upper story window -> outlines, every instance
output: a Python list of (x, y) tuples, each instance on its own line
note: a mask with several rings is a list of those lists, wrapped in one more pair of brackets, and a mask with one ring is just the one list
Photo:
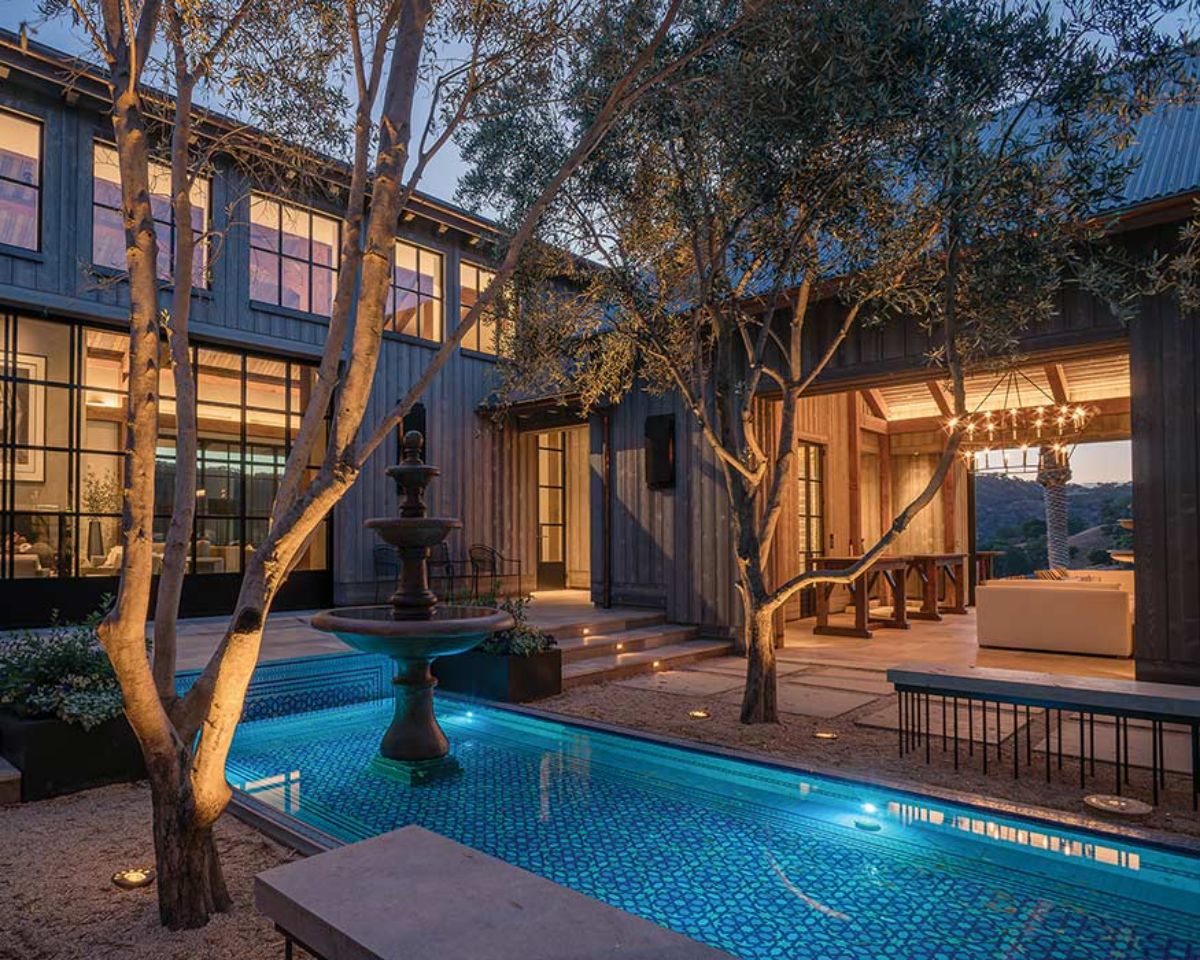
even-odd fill
[(0, 243), (32, 250), (39, 249), (42, 125), (38, 122), (0, 111)]
[(443, 267), (443, 255), (397, 239), (394, 248), (394, 261), (385, 328), (422, 339), (440, 342), (443, 338), (444, 318), (442, 275)]
[(336, 219), (254, 193), (250, 205), (250, 296), (253, 300), (326, 316), (331, 314), (340, 254), (340, 223)]
[[(501, 336), (503, 326), (494, 308), (485, 310), (479, 317), (475, 325), (466, 335), (461, 343), (463, 348), (493, 355), (499, 355), (502, 349)], [(480, 295), (495, 279), (494, 272), (463, 260), (460, 264), (460, 323), (465, 319)]]
[[(96, 265), (124, 271), (127, 267), (118, 154), (115, 148), (100, 142), (93, 142), (93, 159), (92, 261)], [(157, 239), (157, 276), (164, 280), (173, 280), (177, 230), (171, 198), (171, 175), (169, 166), (152, 161), (149, 165), (151, 205)], [(209, 221), (210, 183), (209, 178), (197, 177), (191, 187), (191, 230), (196, 243), (191, 282), (192, 287), (206, 287), (208, 274), (208, 246), (203, 236)]]

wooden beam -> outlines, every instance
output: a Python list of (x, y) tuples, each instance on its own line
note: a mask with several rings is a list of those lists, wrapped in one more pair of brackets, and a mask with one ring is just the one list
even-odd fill
[(943, 537), (943, 545), (946, 552), (951, 553), (957, 552), (956, 505), (956, 495), (958, 463), (954, 462), (946, 474), (942, 487)]
[(858, 549), (856, 545), (861, 543), (862, 534), (861, 471), (861, 411), (856, 394), (847, 394), (848, 430), (848, 446), (849, 548), (851, 553)]
[(1055, 402), (1059, 404), (1071, 403), (1068, 382), (1064, 366), (1060, 363), (1045, 364), (1044, 370)]
[(876, 389), (866, 389), (861, 391), (864, 401), (874, 417), (884, 420), (890, 419), (890, 411), (887, 403), (880, 390)]
[(887, 420), (868, 414), (860, 415), (861, 423), (861, 429), (867, 432), (882, 435), (886, 435), (889, 429), (889, 424)]
[(879, 449), (878, 453), (879, 467), (880, 502), (880, 532), (887, 532), (893, 523), (892, 492), (892, 479), (890, 439), (887, 434), (879, 436)]
[(941, 382), (934, 380), (927, 380), (926, 385), (939, 410), (940, 414), (945, 417), (949, 417), (953, 415), (953, 406), (949, 396)]

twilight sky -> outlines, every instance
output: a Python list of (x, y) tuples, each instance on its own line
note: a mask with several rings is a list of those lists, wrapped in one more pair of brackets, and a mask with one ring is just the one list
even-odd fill
[[(6, 28), (16, 31), (24, 20), (31, 24), (31, 36), (38, 41), (69, 53), (94, 59), (94, 53), (80, 33), (75, 30), (65, 16), (44, 23), (37, 9), (37, 0), (4, 0), (1, 22)], [(1080, 483), (1094, 483), (1107, 481), (1126, 482), (1130, 480), (1130, 454), (1128, 441), (1079, 445), (1072, 459), (1073, 480)], [(420, 186), (424, 192), (452, 201), (458, 180), (463, 170), (463, 165), (453, 144), (448, 144), (429, 167)], [(423, 116), (428, 107), (428, 98), (423, 95), (418, 100), (416, 116)]]

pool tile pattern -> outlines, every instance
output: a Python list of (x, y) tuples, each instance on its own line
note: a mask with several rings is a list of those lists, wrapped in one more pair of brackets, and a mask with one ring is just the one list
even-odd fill
[(386, 700), (243, 724), (229, 764), (231, 781), (321, 829), (350, 842), (412, 822), (744, 958), (991, 960), (1198, 960), (1200, 956), (1200, 863), (1174, 854), (1121, 846), (1018, 822), (987, 823), (965, 808), (903, 807), (855, 787), (781, 770), (579, 729), (443, 698), (438, 710), (465, 775), (417, 787), (404, 786), (368, 767), (391, 711)]

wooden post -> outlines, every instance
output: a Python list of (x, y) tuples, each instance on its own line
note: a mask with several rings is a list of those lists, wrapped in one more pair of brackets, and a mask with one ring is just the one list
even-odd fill
[(879, 466), (880, 504), (880, 531), (885, 532), (889, 530), (893, 521), (892, 492), (892, 479), (890, 437), (887, 433), (879, 435), (879, 451), (878, 456)]
[(858, 393), (847, 393), (849, 423), (848, 436), (848, 451), (849, 463), (848, 474), (849, 518), (849, 554), (862, 550), (862, 513), (860, 476), (861, 470), (861, 411)]
[(956, 462), (951, 467), (947, 473), (942, 487), (943, 531), (943, 546), (946, 553), (957, 553), (956, 502), (957, 477), (959, 466)]

